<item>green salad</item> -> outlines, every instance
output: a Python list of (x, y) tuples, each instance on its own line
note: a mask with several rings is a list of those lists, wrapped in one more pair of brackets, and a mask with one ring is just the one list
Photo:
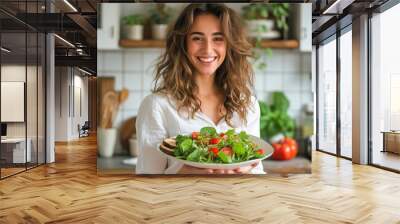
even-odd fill
[(206, 163), (236, 163), (246, 161), (263, 157), (265, 153), (265, 149), (259, 149), (257, 145), (250, 140), (250, 136), (245, 132), (235, 133), (235, 129), (231, 129), (225, 132), (219, 133), (212, 127), (204, 127), (198, 132), (194, 132), (190, 135), (178, 135), (176, 138), (176, 147), (174, 151), (174, 154), (176, 158), (197, 162)]

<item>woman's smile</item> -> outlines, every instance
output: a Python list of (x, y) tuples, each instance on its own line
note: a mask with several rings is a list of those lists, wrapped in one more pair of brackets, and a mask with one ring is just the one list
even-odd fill
[(211, 57), (198, 57), (198, 60), (202, 63), (209, 64), (215, 61), (216, 61), (217, 57), (215, 56)]

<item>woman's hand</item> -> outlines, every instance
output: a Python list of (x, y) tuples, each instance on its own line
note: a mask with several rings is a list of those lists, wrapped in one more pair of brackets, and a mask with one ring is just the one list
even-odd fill
[(181, 169), (176, 173), (179, 174), (213, 174), (213, 170), (211, 169), (209, 169), (199, 168), (187, 165), (183, 165)]
[(183, 165), (183, 166), (178, 172), (178, 174), (246, 174), (250, 173), (253, 168), (257, 166), (257, 163), (255, 163), (248, 166), (236, 168), (237, 169), (209, 169), (199, 168), (187, 165)]
[(234, 169), (234, 170), (236, 174), (246, 174), (250, 173), (252, 169), (256, 167), (258, 164), (259, 163), (254, 163), (248, 166), (242, 167), (238, 167), (240, 168)]

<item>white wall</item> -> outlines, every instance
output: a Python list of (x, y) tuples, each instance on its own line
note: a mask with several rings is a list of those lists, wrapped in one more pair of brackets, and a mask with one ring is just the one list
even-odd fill
[[(25, 78), (26, 74), (26, 70), (29, 74), (36, 73), (36, 67), (31, 66), (25, 67), (25, 65), (1, 65), (1, 81), (11, 81), (26, 82)], [(25, 137), (25, 130), (26, 122), (12, 122), (7, 124), (7, 137)], [(34, 98), (36, 98), (36, 88), (27, 88), (28, 91), (27, 96), (28, 97), (27, 102), (28, 104), (34, 101)], [(28, 113), (27, 115), (27, 119), (29, 123), (28, 128), (34, 128), (36, 131), (36, 125), (31, 124), (32, 120), (36, 121), (36, 114)], [(36, 80), (33, 84), (31, 79), (29, 85), (36, 85)], [(28, 137), (31, 132), (32, 131), (28, 130)], [(7, 108), (1, 108), (1, 110), (7, 110)], [(33, 106), (36, 108), (36, 102), (34, 105), (30, 105)]]
[[(88, 120), (88, 79), (83, 73), (76, 69), (69, 67), (56, 67), (55, 100), (55, 120), (56, 126), (55, 141), (67, 141), (79, 138), (78, 137), (78, 124), (83, 125), (84, 122)], [(80, 98), (81, 102), (79, 104), (78, 92), (79, 88), (81, 96)], [(77, 105), (81, 104), (82, 114), (80, 113)]]
[[(44, 75), (40, 66), (34, 66), (28, 65), (28, 66), (17, 64), (5, 64), (1, 66), (1, 81), (11, 81), (24, 82), (26, 86), (26, 105), (21, 108), (23, 113), (26, 113), (26, 120), (23, 122), (7, 122), (7, 137), (14, 138), (12, 137), (20, 138), (24, 138), (25, 134), (30, 141), (32, 161), (36, 162), (37, 154), (38, 153), (39, 163), (44, 163), (44, 133), (45, 133), (44, 129), (45, 123), (43, 109), (44, 111), (44, 95), (45, 91), (43, 88), (44, 83), (43, 81)], [(5, 107), (0, 110), (12, 110), (12, 108)], [(3, 98), (8, 96), (2, 96)]]

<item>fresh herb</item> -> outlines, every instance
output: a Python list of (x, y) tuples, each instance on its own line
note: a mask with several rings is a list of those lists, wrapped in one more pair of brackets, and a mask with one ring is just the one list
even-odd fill
[(289, 116), (288, 111), (289, 105), (289, 101), (283, 92), (273, 92), (272, 97), (272, 101), (270, 105), (266, 104), (265, 102), (259, 101), (260, 109), (260, 132), (261, 130), (260, 136), (265, 139), (269, 139), (278, 134), (282, 134), (289, 137), (294, 137), (295, 129), (296, 125), (295, 124), (295, 120)]

